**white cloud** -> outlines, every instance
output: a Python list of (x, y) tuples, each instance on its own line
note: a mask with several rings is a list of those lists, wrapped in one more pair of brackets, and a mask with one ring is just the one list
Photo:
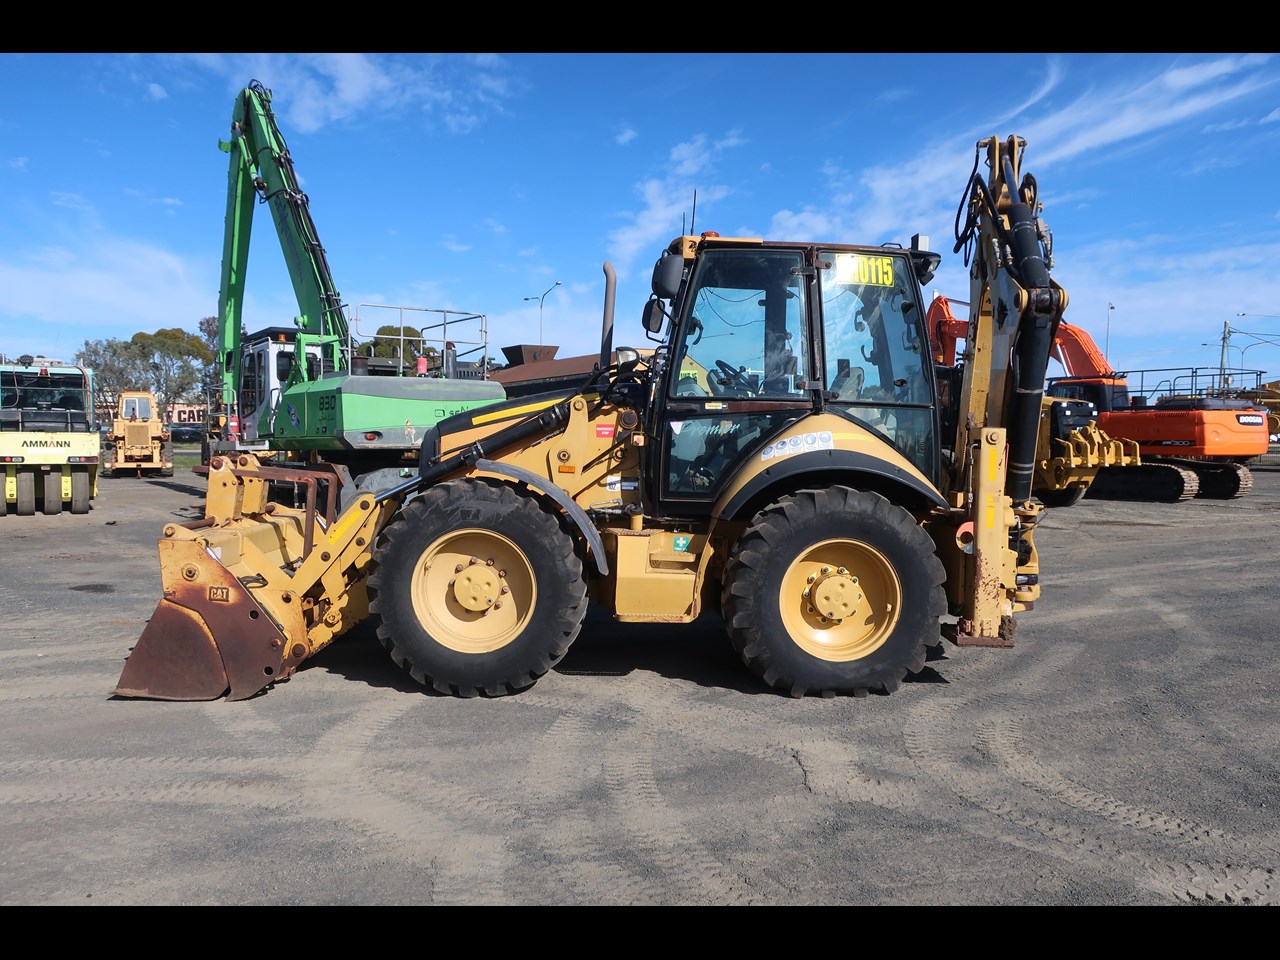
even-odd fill
[(92, 205), (83, 197), (77, 194), (62, 192), (54, 192), (51, 194), (54, 205), (84, 212), (92, 213), (94, 209)]
[(450, 235), (442, 239), (441, 245), (452, 252), (458, 253), (470, 251), (471, 245), (459, 241), (454, 237)]
[(1280, 108), (1277, 108), (1269, 113), (1259, 121), (1261, 124), (1265, 124), (1280, 121)]
[(642, 252), (652, 252), (657, 245), (671, 238), (697, 214), (693, 208), (695, 200), (699, 205), (712, 204), (730, 194), (730, 188), (724, 185), (698, 183), (714, 174), (714, 164), (720, 153), (748, 142), (739, 131), (732, 131), (712, 143), (704, 133), (676, 145), (669, 151), (670, 169), (664, 178), (651, 178), (636, 184), (642, 203), (640, 211), (623, 214), (630, 222), (609, 233), (609, 250), (619, 277), (624, 277), (631, 262)]
[(46, 246), (18, 261), (0, 262), (0, 289), (5, 289), (5, 325), (16, 324), (40, 330), (38, 349), (70, 354), (81, 347), (83, 339), (128, 338), (136, 332), (172, 327), (195, 330), (200, 319), (217, 311), (217, 278), (213, 270), (203, 277), (181, 258), (156, 247), (117, 237), (97, 237), (93, 243), (77, 248)]
[(168, 99), (168, 94), (164, 87), (156, 83), (149, 83), (146, 88), (148, 97), (153, 100), (158, 101)]
[(28, 168), (29, 158), (24, 156), (12, 158), (6, 161), (6, 165), (21, 172), (26, 172)]
[(638, 133), (631, 125), (626, 125), (614, 138), (615, 142), (620, 145), (627, 145), (638, 137)]
[(1001, 123), (1024, 113), (1030, 108), (1041, 101), (1054, 89), (1059, 85), (1065, 73), (1062, 62), (1056, 58), (1050, 58), (1046, 64), (1046, 75), (1038, 88), (1023, 102), (999, 118), (997, 122)]
[(316, 131), (332, 123), (344, 123), (372, 114), (423, 118), (424, 125), (434, 121), (450, 133), (463, 134), (485, 123), (491, 115), (504, 113), (506, 103), (524, 94), (524, 83), (512, 74), (507, 59), (497, 55), (418, 54), (402, 56), (349, 53), (315, 54), (227, 55), (190, 55), (186, 61), (221, 74), (239, 90), (245, 76), (257, 77), (266, 87), (289, 91), (273, 104), (287, 128), (304, 133)]

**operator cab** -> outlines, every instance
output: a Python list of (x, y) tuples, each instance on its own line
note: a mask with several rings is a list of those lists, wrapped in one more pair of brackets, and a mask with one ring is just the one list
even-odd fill
[[(282, 392), (288, 381), (294, 354), (297, 331), (291, 328), (273, 327), (258, 331), (246, 337), (242, 350), (241, 387), (239, 399), (239, 412), (242, 439), (251, 442), (274, 433), (274, 413)], [(307, 345), (308, 379), (317, 379), (321, 373), (322, 355), (319, 346)], [(269, 419), (263, 420), (264, 415), (269, 415)]]
[[(920, 275), (936, 269), (938, 255), (894, 246), (870, 247), (769, 242), (704, 235), (677, 239), (654, 267), (653, 297), (643, 315), (646, 329), (656, 335), (670, 319), (669, 346), (649, 424), (661, 448), (648, 483), (676, 513), (706, 513), (744, 457), (783, 458), (806, 449), (772, 450), (774, 436), (796, 420), (815, 412), (837, 413), (891, 446), (937, 484), (936, 415), (932, 362), (927, 346)], [(832, 437), (817, 434), (802, 441), (815, 449), (831, 449)], [(680, 255), (696, 244), (696, 259)]]

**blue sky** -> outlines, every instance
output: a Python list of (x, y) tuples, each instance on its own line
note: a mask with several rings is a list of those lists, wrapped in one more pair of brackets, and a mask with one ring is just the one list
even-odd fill
[[(0, 82), (10, 93), (0, 111), (0, 354), (38, 353), (69, 359), (85, 341), (177, 326), (192, 330), (217, 308), (228, 166), (217, 140), (227, 139), (234, 98), (253, 79), (267, 85), (342, 299), (485, 314), (492, 348), (539, 341), (540, 296), (542, 339), (566, 356), (598, 351), (607, 260), (618, 273), (614, 344), (645, 344), (640, 318), (654, 261), (667, 242), (685, 229), (697, 198), (695, 230), (785, 240), (909, 244), (912, 233), (926, 234), (944, 261), (928, 290), (966, 301), (969, 289), (962, 255), (953, 252), (956, 213), (981, 137), (1022, 135), (1054, 241), (1054, 277), (1070, 294), (1066, 319), (1088, 330), (1119, 370), (1219, 365), (1224, 324), (1231, 325), (1230, 363), (1280, 374), (1280, 57), (1254, 54), (438, 54), (42, 54), (0, 53)], [(268, 212), (256, 211), (245, 317), (249, 329), (289, 322), (297, 309)]]

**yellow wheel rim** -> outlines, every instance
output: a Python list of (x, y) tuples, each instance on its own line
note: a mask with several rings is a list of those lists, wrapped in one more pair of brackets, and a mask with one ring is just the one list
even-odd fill
[(792, 561), (783, 576), (779, 593), (779, 607), (784, 625), (793, 642), (809, 654), (829, 662), (846, 662), (869, 656), (886, 642), (900, 620), (902, 609), (902, 587), (892, 565), (880, 551), (860, 541), (833, 538), (814, 545)]
[(427, 632), (440, 644), (459, 653), (482, 654), (501, 648), (519, 636), (529, 622), (537, 602), (536, 575), (527, 555), (511, 540), (493, 531), (470, 528), (451, 532), (430, 544), (414, 565), (410, 594), (414, 613)]

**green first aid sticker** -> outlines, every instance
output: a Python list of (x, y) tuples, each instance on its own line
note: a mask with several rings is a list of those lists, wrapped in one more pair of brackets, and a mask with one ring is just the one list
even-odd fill
[(685, 535), (677, 535), (673, 537), (673, 547), (675, 552), (686, 552), (691, 541), (691, 536)]

